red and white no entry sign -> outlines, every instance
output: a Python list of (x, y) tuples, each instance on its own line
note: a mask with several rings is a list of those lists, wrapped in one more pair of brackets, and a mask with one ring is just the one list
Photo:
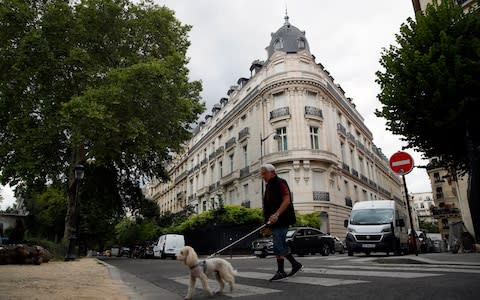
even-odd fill
[(392, 171), (398, 174), (403, 175), (407, 174), (413, 169), (414, 163), (412, 156), (406, 152), (400, 151), (399, 151), (395, 153), (390, 157), (390, 167)]

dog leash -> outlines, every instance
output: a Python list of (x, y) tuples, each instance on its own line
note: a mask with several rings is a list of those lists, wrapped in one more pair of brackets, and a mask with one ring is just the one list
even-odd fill
[(225, 247), (220, 250), (219, 250), (207, 257), (207, 259), (214, 257), (222, 252), (227, 249), (243, 240), (248, 237), (262, 229), (269, 225), (270, 225), (269, 221), (268, 223), (264, 224), (246, 235), (236, 241)]

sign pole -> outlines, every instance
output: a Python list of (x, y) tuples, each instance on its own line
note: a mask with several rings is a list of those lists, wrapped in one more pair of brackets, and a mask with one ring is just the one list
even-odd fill
[(390, 161), (390, 167), (392, 171), (402, 176), (405, 193), (406, 201), (407, 208), (410, 221), (411, 231), (414, 250), (415, 255), (418, 256), (418, 252), (416, 239), (416, 235), (413, 223), (412, 213), (410, 205), (409, 196), (406, 183), (405, 176), (407, 174), (413, 169), (414, 165), (413, 159), (409, 153), (401, 151), (398, 151), (391, 156)]
[(403, 183), (406, 197), (406, 203), (408, 211), (410, 221), (411, 231), (413, 243), (414, 252), (416, 256), (418, 256), (418, 252), (416, 242), (416, 234), (414, 229), (412, 216), (408, 193), (405, 176), (406, 175), (402, 174)]

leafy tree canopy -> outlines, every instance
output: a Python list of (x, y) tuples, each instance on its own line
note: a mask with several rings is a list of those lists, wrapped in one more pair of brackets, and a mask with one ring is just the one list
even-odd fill
[(73, 166), (86, 161), (94, 161), (96, 166), (114, 167), (116, 173), (126, 181), (135, 182), (149, 176), (168, 178), (164, 163), (171, 159), (171, 153), (179, 150), (181, 144), (190, 137), (190, 125), (205, 108), (200, 99), (201, 83), (189, 81), (186, 55), (190, 26), (181, 24), (170, 9), (155, 5), (150, 1), (138, 3), (126, 0), (87, 0), (75, 1), (53, 0), (2, 0), (0, 4), (0, 177), (1, 183), (34, 182), (41, 183), (72, 180)]
[(403, 135), (402, 139), (408, 143), (406, 148), (415, 148), (424, 153), (426, 157), (440, 157), (445, 164), (458, 170), (468, 171), (472, 160), (471, 151), (480, 145), (480, 126), (478, 126), (478, 116), (480, 81), (480, 14), (478, 9), (465, 14), (461, 7), (452, 1), (441, 1), (440, 5), (435, 1), (422, 13), (417, 13), (416, 20), (408, 19), (406, 24), (402, 24), (400, 31), (396, 36), (397, 45), (392, 45), (383, 51), (380, 62), (384, 70), (376, 73), (381, 89), (378, 98), (383, 106), (376, 114), (387, 119), (387, 129), (398, 135)]

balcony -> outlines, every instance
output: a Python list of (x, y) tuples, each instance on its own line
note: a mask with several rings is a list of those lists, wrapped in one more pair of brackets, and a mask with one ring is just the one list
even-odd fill
[(359, 175), (358, 171), (352, 168), (351, 171), (352, 171), (352, 175), (357, 176), (355, 177), (359, 177)]
[(216, 156), (216, 151), (212, 151), (214, 152), (210, 153), (208, 158), (210, 159), (208, 160), (213, 160)]
[(360, 175), (361, 181), (362, 181), (367, 184), (369, 184), (369, 180), (365, 175), (361, 174)]
[(249, 170), (249, 166), (245, 167), (241, 169), (240, 170), (240, 178), (243, 178), (249, 175), (250, 174)]
[(347, 132), (347, 139), (352, 142), (352, 143), (356, 145), (357, 143), (357, 142), (353, 134), (349, 132), (348, 134)]
[(248, 137), (249, 137), (250, 133), (249, 135), (249, 127), (247, 127), (243, 128), (239, 133), (239, 137), (238, 138), (239, 142), (243, 140)]
[(226, 142), (225, 146), (225, 150), (228, 150), (235, 145), (236, 141), (236, 139), (237, 138), (233, 137), (231, 138)]
[(323, 115), (322, 110), (316, 107), (310, 106), (305, 106), (305, 115), (308, 116), (313, 116), (318, 117), (322, 119), (323, 119)]
[(283, 107), (274, 110), (270, 112), (270, 120), (282, 117), (286, 117), (290, 116), (289, 107)]
[(188, 196), (188, 201), (189, 203), (195, 200), (196, 196), (195, 198), (195, 194)]
[(185, 171), (183, 172), (178, 176), (175, 178), (174, 183), (176, 184), (187, 177), (189, 173), (189, 171)]
[(316, 201), (330, 201), (329, 194), (329, 192), (319, 191), (313, 191), (313, 200)]
[(346, 129), (341, 123), (337, 123), (337, 131), (345, 136), (347, 135), (346, 130)]
[(201, 166), (203, 166), (207, 164), (208, 163), (208, 159), (206, 158), (204, 158), (201, 162)]
[(349, 173), (350, 172), (350, 168), (349, 165), (343, 162), (342, 165), (342, 169)]
[(447, 218), (454, 217), (461, 217), (461, 213), (459, 209), (457, 208), (443, 207), (435, 207), (433, 208), (432, 209), (432, 214), (435, 219)]
[(223, 154), (224, 152), (224, 146), (220, 146), (220, 147), (216, 149), (215, 154), (217, 156), (219, 156)]
[(178, 193), (177, 193), (176, 197), (178, 201), (179, 200), (184, 199), (185, 197), (185, 193), (186, 192), (182, 191)]

